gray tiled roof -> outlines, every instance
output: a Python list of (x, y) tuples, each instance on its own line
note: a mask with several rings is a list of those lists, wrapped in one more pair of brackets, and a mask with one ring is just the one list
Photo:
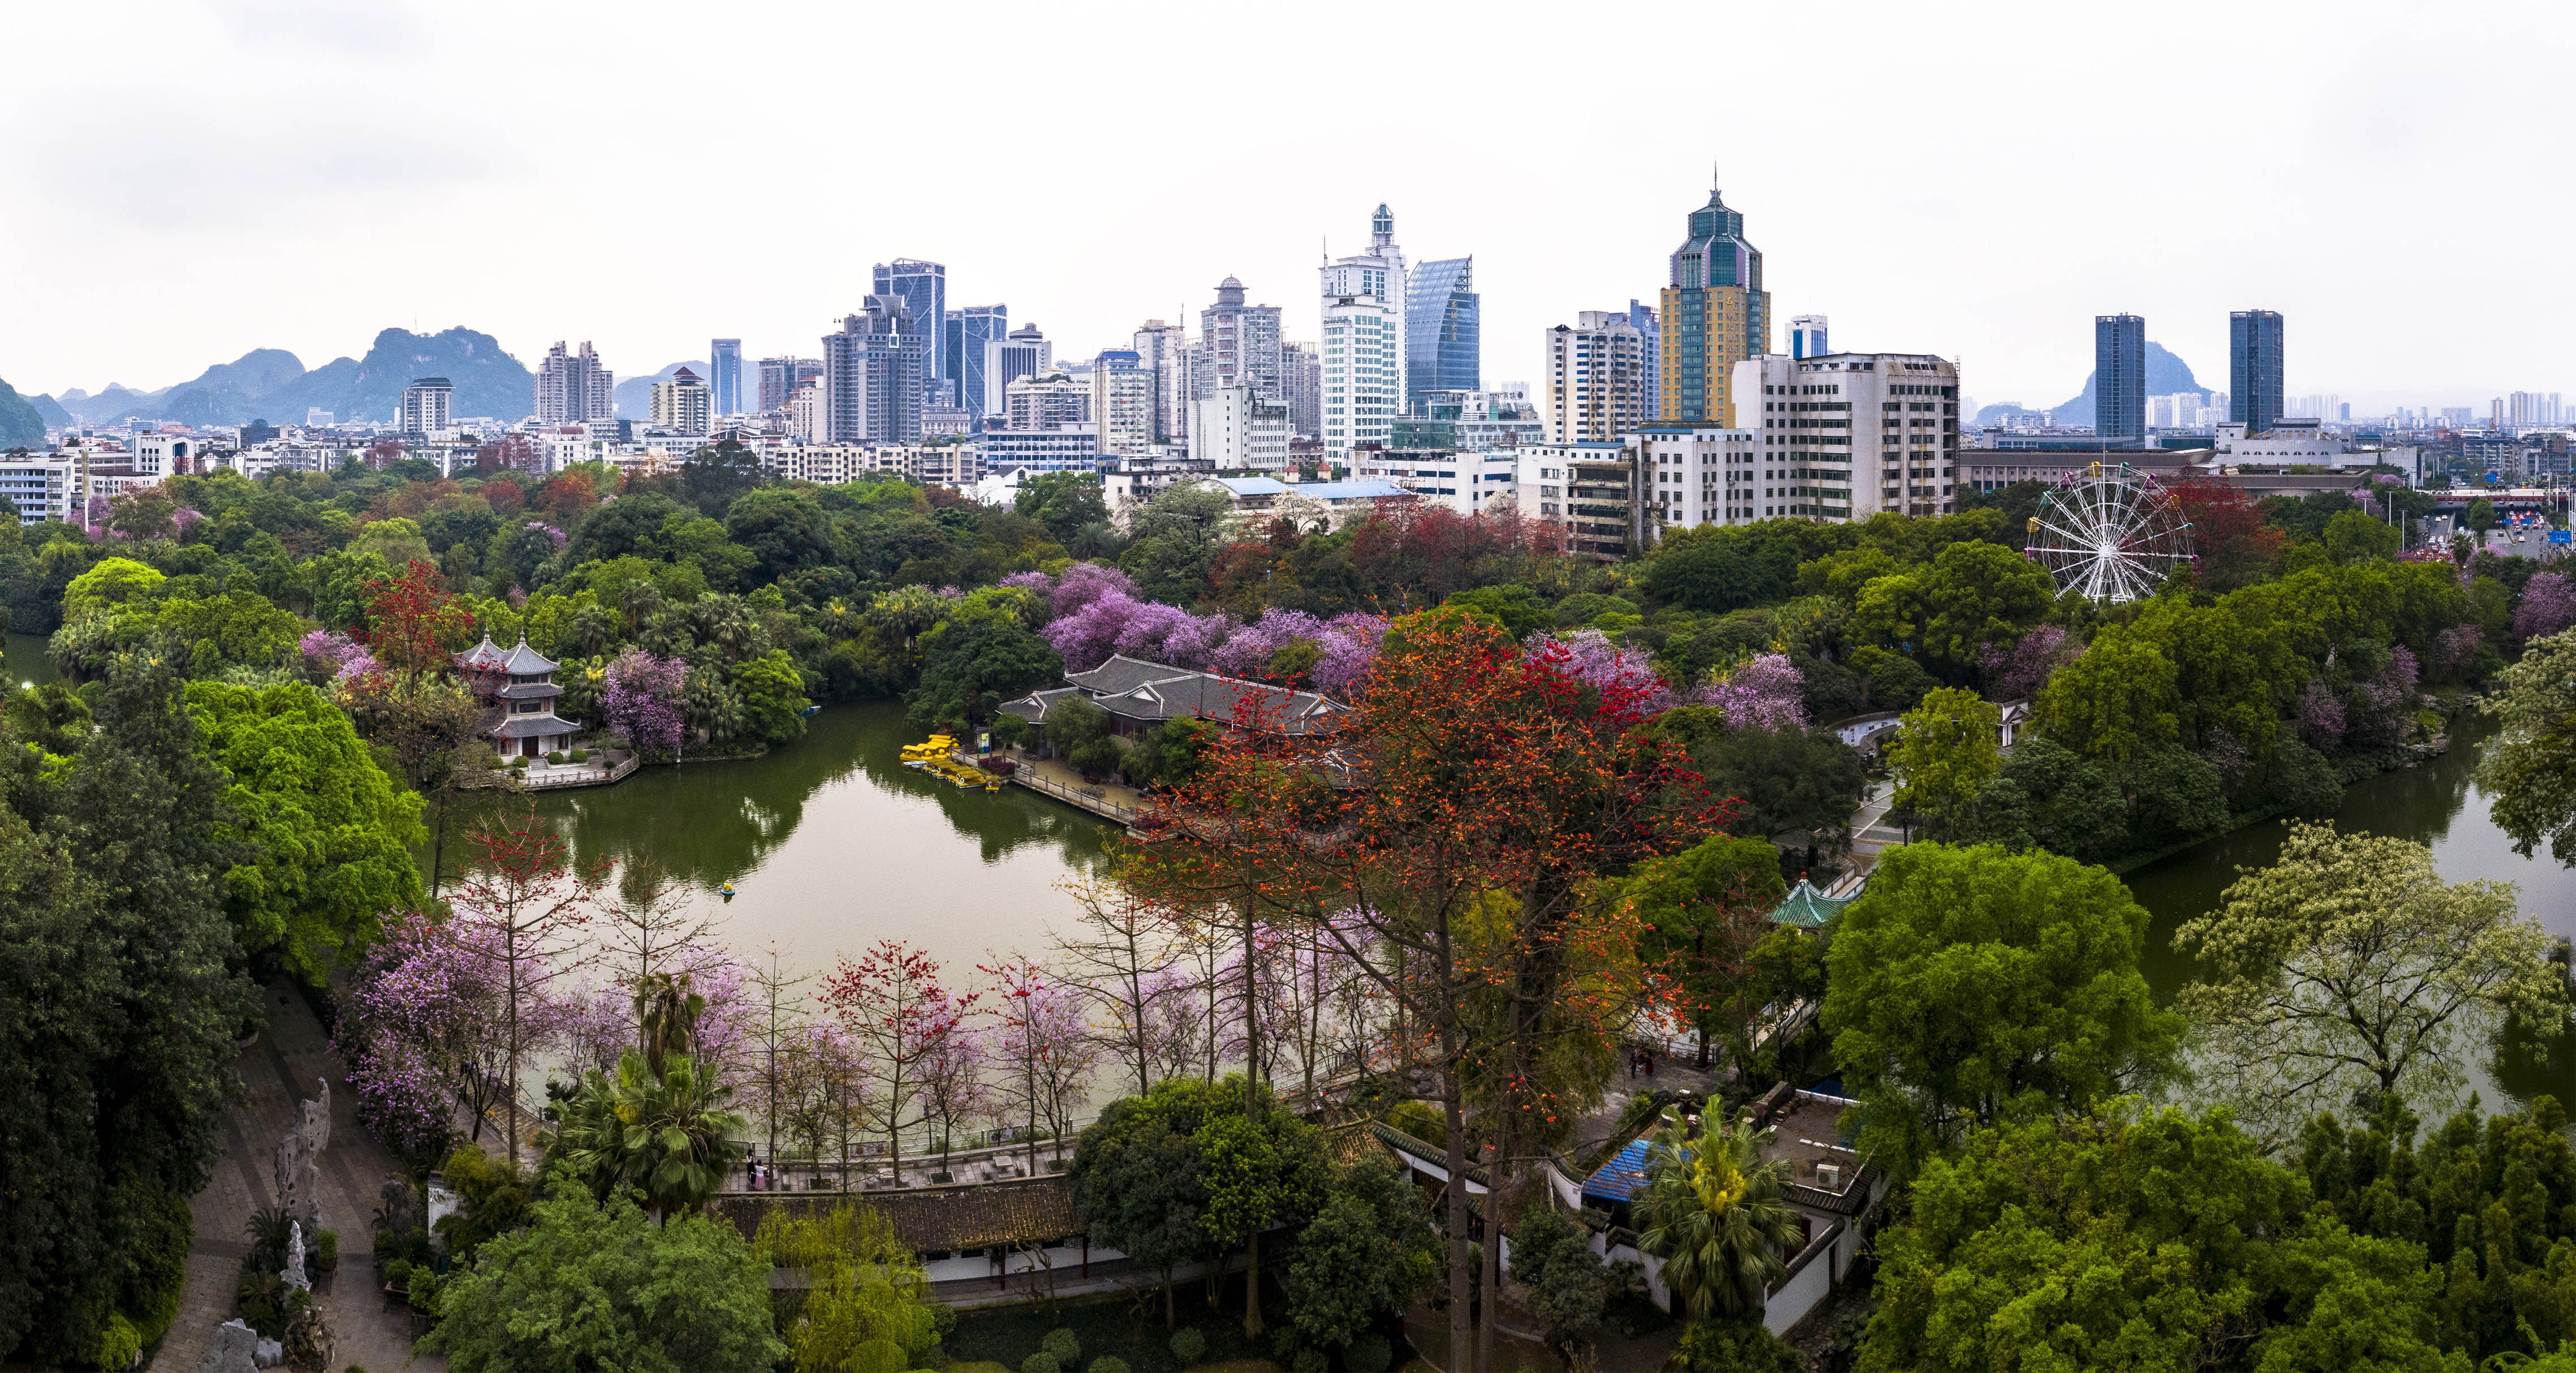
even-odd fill
[(1067, 675), (1067, 679), (1091, 694), (1097, 703), (1114, 715), (1145, 722), (1195, 717), (1230, 724), (1239, 719), (1291, 733), (1306, 732), (1316, 718), (1342, 709), (1319, 694), (1177, 668), (1116, 655), (1096, 669)]
[(547, 714), (513, 715), (505, 718), (487, 732), (490, 737), (514, 739), (533, 737), (547, 737), (572, 734), (577, 728), (573, 723), (549, 713)]

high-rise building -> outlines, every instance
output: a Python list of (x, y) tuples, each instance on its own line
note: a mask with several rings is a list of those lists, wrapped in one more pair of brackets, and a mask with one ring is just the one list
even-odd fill
[(910, 316), (901, 297), (878, 294), (866, 297), (861, 313), (845, 316), (840, 331), (824, 336), (822, 441), (837, 443), (911, 443), (921, 438), (925, 336), (910, 327)]
[[(1006, 384), (1004, 403), (994, 412), (1006, 421), (1010, 432), (1040, 432), (1091, 423), (1093, 398), (1091, 386), (1056, 371), (1015, 378)], [(1098, 453), (1096, 442), (1091, 451)]]
[(941, 263), (899, 258), (892, 262), (873, 265), (872, 294), (900, 298), (908, 318), (902, 331), (924, 337), (922, 381), (954, 381), (957, 375), (943, 348), (944, 322), (946, 318), (945, 266)]
[(1790, 353), (1793, 360), (1821, 356), (1831, 351), (1828, 342), (1828, 318), (1822, 315), (1799, 315), (1790, 320)]
[(1133, 334), (1133, 346), (1149, 384), (1149, 406), (1152, 416), (1151, 443), (1186, 446), (1189, 436), (1190, 366), (1184, 326), (1150, 318)]
[(536, 380), (534, 414), (540, 424), (576, 424), (591, 420), (615, 418), (614, 375), (600, 364), (590, 342), (583, 341), (576, 352), (568, 352), (565, 341), (557, 341), (541, 361)]
[(1094, 359), (1091, 375), (1093, 400), (1090, 412), (1099, 425), (1101, 453), (1108, 456), (1144, 456), (1155, 441), (1152, 379), (1135, 349), (1102, 350)]
[(711, 375), (708, 380), (715, 415), (726, 416), (744, 413), (742, 386), (742, 348), (740, 339), (711, 339), (709, 364)]
[(2145, 338), (2143, 317), (2130, 314), (2096, 316), (2095, 435), (2103, 439), (2143, 439), (2146, 433), (2145, 394)]
[(1662, 395), (1660, 359), (1661, 355), (1661, 328), (1656, 308), (1641, 303), (1631, 298), (1626, 312), (1629, 323), (1639, 331), (1641, 343), (1641, 383), (1645, 400), (1645, 411), (1650, 418), (1660, 412)]
[(1721, 191), (1713, 187), (1708, 203), (1688, 216), (1686, 241), (1670, 257), (1668, 284), (1660, 296), (1662, 413), (1665, 422), (1734, 427), (1733, 363), (1770, 353), (1771, 299), (1764, 286), (1761, 253), (1744, 240), (1742, 215), (1723, 204)]
[(1189, 448), (1190, 457), (1214, 462), (1216, 471), (1280, 471), (1288, 465), (1290, 418), (1288, 403), (1260, 396), (1251, 386), (1241, 384), (1218, 388), (1210, 397), (1193, 401)]
[(712, 387), (683, 365), (670, 379), (654, 383), (650, 392), (650, 421), (653, 426), (680, 435), (704, 436), (711, 431), (714, 411)]
[(970, 430), (980, 428), (987, 412), (987, 388), (988, 344), (1004, 339), (1008, 333), (1007, 306), (998, 304), (987, 306), (970, 306), (948, 312), (942, 343), (955, 371), (957, 402), (968, 412)]
[(1217, 303), (1200, 311), (1200, 334), (1192, 354), (1191, 390), (1193, 398), (1205, 398), (1224, 386), (1249, 386), (1258, 395), (1274, 398), (1283, 397), (1281, 307), (1246, 304), (1247, 290), (1237, 278), (1230, 276), (1217, 286)]
[(985, 346), (983, 413), (988, 417), (1008, 415), (1008, 388), (1013, 381), (1046, 373), (1052, 366), (1051, 346), (1037, 326), (1030, 324), (1011, 331), (1006, 338), (989, 339)]
[(1576, 326), (1558, 325), (1547, 331), (1548, 372), (1543, 391), (1548, 424), (1548, 442), (1555, 444), (1608, 440), (1632, 431), (1650, 418), (1642, 378), (1642, 339), (1626, 312), (1580, 311)]
[(1405, 380), (1408, 396), (1430, 391), (1480, 391), (1480, 298), (1473, 288), (1472, 257), (1424, 262), (1411, 271), (1407, 279), (1405, 306)]
[(414, 380), (402, 391), (400, 404), (399, 429), (407, 435), (424, 435), (440, 433), (452, 428), (450, 413), (452, 385), (446, 377), (427, 377)]
[(1734, 368), (1748, 424), (1759, 435), (1758, 452), (1720, 485), (1733, 488), (1720, 503), (1736, 521), (1790, 516), (1857, 520), (1885, 510), (1921, 516), (1955, 513), (1958, 478), (1958, 376), (1955, 364), (1934, 355), (1829, 354), (1801, 360), (1777, 354), (1740, 362)]
[(1318, 345), (1307, 342), (1282, 342), (1280, 349), (1280, 397), (1289, 405), (1292, 434), (1311, 440), (1321, 438), (1322, 359)]
[(803, 359), (791, 357), (770, 357), (758, 362), (758, 398), (760, 410), (764, 412), (785, 409), (804, 382), (821, 375), (822, 363), (820, 359)]
[(2245, 424), (2248, 435), (2267, 434), (2283, 414), (2284, 356), (2283, 316), (2269, 309), (2232, 312), (2230, 319), (2230, 345), (2231, 375), (2229, 421)]
[(1369, 251), (1333, 260), (1321, 268), (1323, 317), (1321, 423), (1324, 454), (1332, 463), (1347, 464), (1356, 446), (1386, 444), (1393, 420), (1404, 413), (1406, 264), (1394, 241), (1392, 213), (1381, 203), (1372, 217)]

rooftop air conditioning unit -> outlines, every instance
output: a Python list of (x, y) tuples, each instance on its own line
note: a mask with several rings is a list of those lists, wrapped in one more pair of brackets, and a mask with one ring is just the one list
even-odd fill
[(1829, 1163), (1821, 1163), (1816, 1166), (1818, 1185), (1823, 1190), (1840, 1192), (1842, 1184), (1842, 1165)]

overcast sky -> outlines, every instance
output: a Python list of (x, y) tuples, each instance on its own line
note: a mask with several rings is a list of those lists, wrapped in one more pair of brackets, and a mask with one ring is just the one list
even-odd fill
[(870, 263), (908, 255), (948, 263), (951, 305), (1000, 301), (1073, 354), (1119, 345), (1144, 318), (1194, 317), (1228, 273), (1314, 338), (1318, 252), (1356, 250), (1382, 200), (1410, 259), (1475, 256), (1487, 383), (1536, 378), (1544, 328), (1654, 293), (1714, 167), (1765, 260), (1777, 314), (1827, 313), (1838, 348), (1932, 352), (1959, 359), (1970, 396), (2048, 406), (2076, 393), (2090, 367), (2092, 316), (2133, 310), (2213, 388), (2226, 386), (2226, 312), (2260, 305), (2286, 314), (2289, 391), (2334, 391), (2364, 406), (2474, 403), (2512, 389), (2576, 391), (2569, 163), (2560, 90), (2576, 41), (2576, 6), (2557, 4), (1778, 5), (1074, 4), (583, 5), (247, 0), (208, 4), (22, 4), (9, 7), (0, 374), (25, 393), (171, 384), (256, 346), (291, 348), (310, 366), (362, 352), (380, 327), (479, 328), (531, 365), (553, 339), (591, 339), (621, 376), (704, 355), (710, 335), (741, 336), (747, 355), (802, 353), (868, 290)]

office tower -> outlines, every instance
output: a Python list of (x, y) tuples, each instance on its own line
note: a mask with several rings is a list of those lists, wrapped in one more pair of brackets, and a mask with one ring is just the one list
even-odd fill
[(452, 428), (450, 417), (452, 387), (449, 379), (443, 376), (414, 379), (401, 393), (399, 427), (404, 434), (423, 435), (443, 432)]
[(1405, 305), (1405, 379), (1408, 396), (1434, 391), (1476, 391), (1481, 389), (1479, 297), (1473, 289), (1471, 257), (1424, 262), (1408, 275)]
[(1688, 216), (1686, 242), (1670, 256), (1668, 284), (1660, 296), (1662, 416), (1667, 421), (1734, 427), (1733, 363), (1769, 353), (1771, 302), (1763, 281), (1761, 253), (1744, 240), (1742, 215), (1723, 204), (1721, 191), (1713, 187), (1708, 203)]
[(1641, 346), (1641, 366), (1640, 375), (1644, 398), (1644, 413), (1648, 419), (1660, 413), (1662, 396), (1660, 363), (1661, 331), (1657, 309), (1631, 298), (1626, 313), (1629, 323), (1639, 331)]
[(998, 305), (970, 306), (948, 312), (944, 330), (943, 347), (954, 369), (956, 402), (968, 412), (971, 429), (980, 429), (987, 410), (986, 369), (989, 361), (987, 345), (1007, 337), (1007, 305)]
[(742, 402), (742, 348), (740, 339), (711, 339), (709, 364), (711, 375), (708, 380), (715, 415), (722, 416), (744, 413)]
[(654, 383), (650, 391), (650, 421), (653, 427), (682, 435), (703, 436), (711, 430), (714, 409), (712, 388), (692, 370), (683, 365), (670, 379)]
[(568, 352), (565, 341), (556, 342), (541, 361), (535, 388), (535, 418), (542, 424), (576, 424), (591, 420), (615, 418), (614, 375), (600, 364), (591, 343), (585, 340), (575, 352)]
[(1791, 318), (1790, 325), (1791, 356), (1793, 360), (1821, 356), (1831, 351), (1828, 344), (1828, 319), (1822, 315), (1802, 315)]
[(1160, 445), (1186, 445), (1189, 433), (1189, 404), (1191, 397), (1188, 354), (1184, 326), (1152, 318), (1133, 335), (1133, 349), (1148, 380), (1152, 443)]
[(1051, 345), (1035, 325), (1031, 324), (1009, 332), (1007, 337), (988, 340), (985, 346), (984, 383), (984, 412), (988, 417), (1006, 415), (1008, 388), (1014, 380), (1045, 374), (1052, 366)]
[(2284, 345), (2283, 317), (2268, 309), (2233, 312), (2230, 318), (2230, 348), (2231, 374), (2229, 420), (2244, 424), (2248, 434), (2268, 433), (2283, 413)]
[(1861, 520), (1881, 511), (1930, 516), (1956, 512), (1959, 390), (1955, 364), (1933, 355), (1847, 353), (1800, 360), (1775, 354), (1734, 365), (1745, 427), (1758, 432), (1758, 457), (1722, 484), (1736, 488), (1721, 504), (1737, 520), (1791, 517)]
[(1099, 426), (1101, 454), (1111, 456), (1142, 456), (1155, 441), (1151, 378), (1136, 350), (1104, 350), (1095, 357), (1091, 371), (1092, 402), (1091, 413)]
[(907, 319), (901, 331), (924, 336), (922, 374), (924, 382), (953, 380), (956, 375), (944, 350), (943, 327), (946, 317), (945, 268), (941, 263), (899, 258), (891, 263), (874, 264), (872, 286), (874, 295), (901, 299)]
[(1192, 402), (1188, 452), (1192, 458), (1213, 461), (1216, 471), (1279, 471), (1287, 467), (1291, 426), (1289, 404), (1262, 396), (1249, 386), (1240, 384), (1218, 388), (1211, 396)]
[(1280, 397), (1289, 405), (1292, 431), (1296, 436), (1312, 439), (1320, 438), (1322, 406), (1322, 363), (1319, 345), (1303, 342), (1282, 342), (1280, 350)]
[(764, 412), (782, 409), (790, 404), (792, 398), (805, 381), (821, 376), (822, 360), (787, 357), (763, 358), (759, 363), (758, 394), (760, 409)]
[(1624, 312), (1583, 311), (1575, 326), (1558, 325), (1547, 332), (1548, 372), (1544, 393), (1549, 443), (1605, 442), (1632, 431), (1649, 418), (1642, 374), (1642, 337)]
[(2102, 439), (2142, 439), (2145, 435), (2145, 341), (2143, 317), (2127, 314), (2100, 316), (2096, 318), (2095, 407), (2095, 434)]
[(1217, 304), (1200, 311), (1200, 334), (1192, 356), (1191, 391), (1193, 398), (1205, 398), (1221, 387), (1247, 385), (1258, 395), (1276, 397), (1283, 395), (1281, 307), (1246, 304), (1246, 287), (1231, 275), (1217, 286)]
[(822, 441), (837, 443), (910, 443), (920, 439), (926, 337), (915, 330), (902, 297), (879, 294), (867, 296), (860, 313), (846, 316), (840, 331), (824, 336)]
[(1393, 421), (1404, 409), (1406, 265), (1393, 237), (1393, 216), (1382, 203), (1372, 217), (1369, 251), (1330, 261), (1322, 267), (1323, 365), (1321, 406), (1324, 452), (1330, 461), (1346, 464), (1355, 446), (1385, 444)]

